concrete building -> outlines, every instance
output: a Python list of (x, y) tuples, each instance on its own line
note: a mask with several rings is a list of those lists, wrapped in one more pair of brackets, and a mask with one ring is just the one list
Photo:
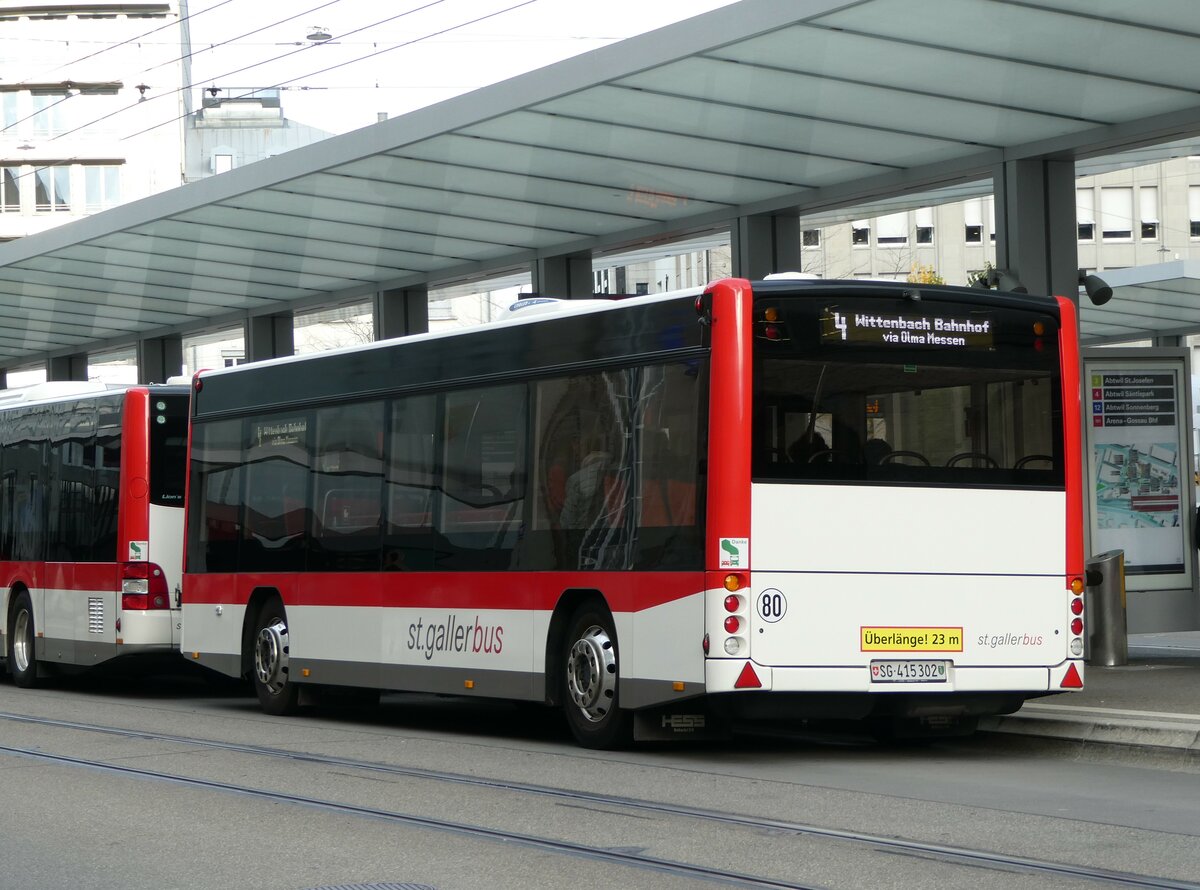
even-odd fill
[(247, 165), (329, 137), (331, 133), (287, 119), (284, 115), (279, 89), (225, 88), (213, 86), (200, 91), (200, 108), (189, 116), (185, 137), (185, 159), (184, 182), (191, 182)]

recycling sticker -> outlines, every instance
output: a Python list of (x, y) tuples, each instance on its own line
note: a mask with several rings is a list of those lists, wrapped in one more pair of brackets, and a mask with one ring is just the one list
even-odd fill
[(720, 556), (719, 569), (744, 569), (748, 567), (749, 538), (719, 538)]

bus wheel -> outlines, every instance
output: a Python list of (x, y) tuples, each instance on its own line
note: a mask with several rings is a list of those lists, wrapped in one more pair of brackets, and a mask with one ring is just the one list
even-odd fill
[(600, 607), (594, 604), (585, 604), (575, 613), (569, 625), (563, 661), (563, 707), (569, 727), (578, 743), (588, 748), (612, 748), (626, 743), (631, 739), (632, 716), (618, 706), (618, 652), (612, 618)]
[(258, 616), (253, 644), (254, 684), (263, 712), (279, 716), (295, 712), (298, 702), (299, 686), (289, 680), (288, 667), (290, 643), (286, 614), (282, 602), (278, 597), (274, 597), (265, 604)]
[(33, 611), (29, 594), (23, 591), (17, 598), (10, 627), (8, 660), (15, 685), (24, 688), (32, 688), (37, 682), (37, 667), (35, 653), (35, 629)]

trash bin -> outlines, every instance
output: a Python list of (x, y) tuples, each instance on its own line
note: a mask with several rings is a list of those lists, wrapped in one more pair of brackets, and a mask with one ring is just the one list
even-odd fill
[(1113, 550), (1094, 557), (1086, 564), (1085, 618), (1088, 629), (1088, 651), (1086, 657), (1088, 663), (1111, 666), (1128, 664), (1128, 648), (1124, 556), (1123, 550)]

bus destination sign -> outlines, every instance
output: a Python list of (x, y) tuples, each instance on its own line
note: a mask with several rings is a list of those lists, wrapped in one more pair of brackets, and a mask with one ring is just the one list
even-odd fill
[(977, 316), (967, 319), (935, 314), (925, 315), (910, 315), (870, 312), (844, 312), (830, 308), (821, 315), (821, 342), (844, 343), (856, 343), (879, 346), (986, 349), (993, 346), (993, 320), (986, 316)]

